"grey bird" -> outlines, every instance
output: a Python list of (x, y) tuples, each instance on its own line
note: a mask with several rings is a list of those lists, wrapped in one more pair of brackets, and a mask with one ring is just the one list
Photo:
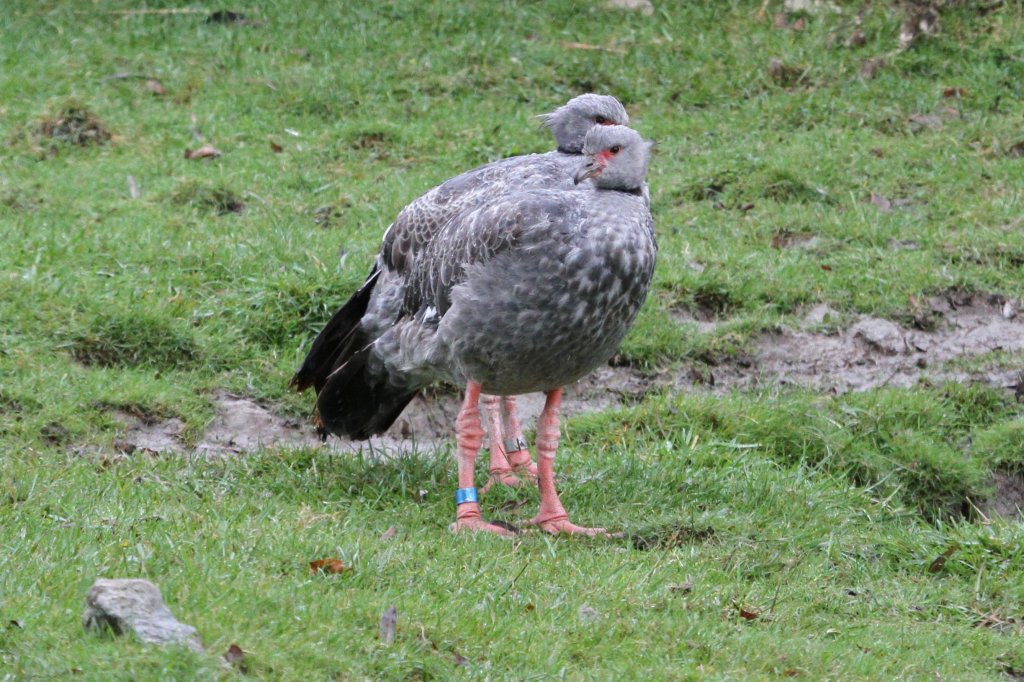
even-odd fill
[[(552, 132), (557, 144), (556, 151), (514, 157), (491, 163), (459, 175), (430, 190), (403, 209), (385, 233), (381, 250), (366, 282), (330, 320), (315, 340), (303, 364), (290, 383), (300, 391), (312, 386), (319, 394), (330, 375), (357, 351), (383, 334), (397, 322), (402, 312), (406, 286), (415, 269), (417, 259), (451, 217), (471, 207), (493, 201), (500, 194), (534, 188), (574, 189), (572, 176), (580, 162), (585, 135), (595, 125), (626, 125), (629, 115), (614, 97), (584, 93), (554, 111), (539, 117)], [(490, 415), (492, 480), (511, 485), (519, 484), (516, 471), (535, 477), (536, 468), (531, 459), (516, 413), (514, 396), (499, 398), (485, 395), (484, 401)], [(386, 430), (405, 406), (404, 402), (392, 406), (390, 412), (381, 411), (354, 437), (361, 438)]]
[(506, 193), (489, 203), (468, 208), (454, 215), (418, 255), (405, 281), (399, 319), (373, 341), (355, 350), (328, 378), (319, 393), (317, 408), (326, 431), (361, 438), (383, 430), (419, 390), (439, 380), (466, 386), (465, 399), (456, 424), (459, 461), (458, 513), (455, 527), (508, 534), (510, 529), (481, 519), (474, 483), (473, 465), (483, 437), (478, 406), (481, 393), (505, 396), (544, 390), (548, 397), (538, 423), (537, 440), (540, 512), (529, 522), (553, 533), (604, 533), (604, 529), (579, 527), (570, 522), (554, 488), (553, 460), (559, 437), (558, 414), (564, 385), (575, 381), (608, 360), (625, 337), (648, 292), (657, 254), (653, 222), (644, 193), (651, 144), (626, 126), (593, 127), (586, 136), (582, 158), (569, 176), (577, 183), (592, 181), (594, 191), (534, 189)]

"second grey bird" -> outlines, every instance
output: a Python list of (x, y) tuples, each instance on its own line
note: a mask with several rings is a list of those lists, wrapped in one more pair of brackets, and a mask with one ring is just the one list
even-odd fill
[(604, 530), (572, 525), (554, 489), (553, 460), (558, 440), (558, 414), (563, 388), (607, 361), (623, 340), (646, 296), (654, 269), (656, 249), (652, 220), (643, 191), (651, 144), (625, 126), (595, 127), (586, 136), (583, 163), (574, 175), (576, 183), (591, 178), (596, 190), (573, 192), (545, 189), (512, 192), (454, 215), (418, 257), (405, 286), (399, 319), (374, 341), (353, 353), (329, 378), (320, 392), (317, 407), (326, 430), (360, 438), (382, 431), (420, 389), (439, 380), (466, 386), (466, 398), (456, 424), (460, 462), (457, 527), (507, 534), (507, 528), (481, 520), (474, 487), (473, 464), (482, 441), (478, 405), (480, 394), (510, 395), (546, 391), (547, 400), (539, 421), (537, 438), (540, 511), (531, 522), (550, 532), (598, 534)]

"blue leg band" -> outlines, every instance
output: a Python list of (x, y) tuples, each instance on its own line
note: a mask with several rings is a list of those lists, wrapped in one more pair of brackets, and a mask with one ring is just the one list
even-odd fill
[(476, 487), (470, 487), (468, 488), (460, 488), (456, 490), (455, 494), (456, 506), (466, 503), (473, 503), (478, 502), (478, 497)]

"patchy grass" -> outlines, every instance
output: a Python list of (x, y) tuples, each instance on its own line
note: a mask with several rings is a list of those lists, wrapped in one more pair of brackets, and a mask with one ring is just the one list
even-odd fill
[[(578, 522), (609, 524), (625, 534), (612, 542), (524, 537), (515, 541), (449, 536), (454, 469), (445, 451), (381, 460), (307, 451), (263, 451), (227, 461), (115, 454), (119, 409), (144, 419), (180, 418), (194, 443), (213, 416), (212, 395), (225, 388), (304, 416), (311, 400), (285, 388), (318, 328), (364, 277), (389, 221), (411, 198), (462, 170), (503, 156), (547, 150), (551, 142), (531, 118), (586, 90), (609, 92), (628, 104), (635, 127), (659, 142), (650, 180), (661, 251), (653, 294), (615, 362), (670, 373), (741, 357), (764, 331), (798, 323), (809, 305), (828, 304), (827, 332), (864, 313), (928, 325), (922, 302), (947, 291), (1024, 299), (1020, 116), (1024, 113), (1024, 11), (1010, 2), (980, 13), (977, 3), (947, 3), (938, 35), (894, 53), (901, 15), (894, 3), (843, 3), (843, 13), (804, 14), (799, 31), (757, 16), (762, 2), (659, 3), (652, 17), (590, 3), (258, 3), (241, 20), (208, 22), (202, 13), (143, 12), (130, 3), (32, 3), (16, 0), (0, 28), (0, 492), (0, 675), (143, 679), (228, 678), (218, 656), (237, 642), (256, 677), (679, 679), (1010, 679), (1021, 674), (1022, 525), (979, 515), (998, 483), (1022, 472), (1021, 404), (1007, 387), (928, 385), (839, 396), (773, 388), (761, 393), (653, 395), (631, 409), (570, 419), (559, 467), (565, 501)], [(85, 589), (97, 577), (144, 576), (158, 582), (177, 617), (198, 627), (210, 655), (83, 634), (79, 620)], [(501, 492), (484, 505), (499, 518), (519, 525), (533, 513), (535, 492)], [(335, 576), (309, 574), (308, 561), (337, 556), (356, 570)], [(378, 618), (391, 605), (399, 612), (394, 645), (377, 640)], [(1020, 355), (995, 353), (954, 363), (965, 367), (1012, 366)], [(188, 159), (183, 152), (209, 143), (223, 153), (216, 159)]]
[(82, 103), (71, 100), (60, 105), (55, 113), (45, 116), (38, 122), (36, 130), (41, 137), (79, 146), (99, 145), (110, 141), (112, 135), (100, 119)]

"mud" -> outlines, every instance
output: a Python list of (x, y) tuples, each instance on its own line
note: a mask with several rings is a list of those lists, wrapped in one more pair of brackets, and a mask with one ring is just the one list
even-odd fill
[[(899, 325), (885, 319), (863, 316), (858, 318), (844, 331), (834, 334), (817, 333), (805, 330), (787, 331), (761, 335), (751, 354), (731, 361), (714, 369), (715, 388), (742, 388), (791, 384), (837, 393), (866, 390), (885, 386), (908, 387), (925, 378), (938, 381), (978, 382), (1001, 387), (1013, 387), (1020, 381), (1021, 367), (995, 367), (968, 371), (949, 364), (953, 360), (981, 356), (1000, 351), (1011, 353), (1024, 350), (1024, 318), (1011, 314), (1014, 306), (1002, 298), (949, 295), (932, 299), (918, 320), (935, 328), (928, 331)], [(826, 321), (835, 314), (816, 306), (803, 318), (810, 327)]]
[(998, 472), (994, 475), (992, 483), (995, 492), (981, 507), (981, 511), (988, 516), (999, 516), (1005, 518), (1024, 518), (1024, 475), (1017, 473)]
[[(122, 432), (114, 441), (115, 450), (126, 453), (140, 451), (215, 457), (234, 455), (266, 448), (284, 448), (325, 447), (332, 451), (345, 452), (374, 451), (387, 454), (409, 451), (430, 451), (450, 444), (462, 398), (456, 391), (436, 389), (417, 396), (387, 433), (368, 442), (353, 441), (331, 437), (325, 444), (309, 421), (281, 416), (270, 407), (248, 398), (221, 391), (213, 396), (216, 412), (196, 446), (188, 447), (184, 434), (185, 424), (179, 419), (149, 419), (127, 410), (114, 411), (113, 416), (122, 426)], [(567, 390), (563, 413), (567, 416), (603, 410), (636, 400), (652, 387), (639, 373), (604, 366)], [(541, 393), (521, 397), (518, 402), (520, 414), (526, 424), (532, 424), (543, 407), (544, 397)]]
[[(973, 382), (1021, 390), (1022, 370), (1011, 363), (987, 363), (986, 369), (968, 370), (949, 361), (994, 353), (1024, 351), (1024, 317), (1015, 313), (1020, 304), (997, 296), (969, 296), (955, 292), (929, 300), (916, 319), (925, 330), (866, 315), (854, 319), (840, 332), (817, 331), (824, 327), (835, 328), (843, 316), (822, 304), (805, 310), (798, 328), (765, 333), (754, 341), (751, 352), (714, 366), (688, 365), (650, 374), (628, 366), (603, 366), (567, 389), (563, 407), (566, 417), (638, 403), (648, 392), (677, 391), (713, 391), (797, 385), (838, 394), (887, 386), (909, 387), (922, 380)], [(263, 448), (324, 447), (337, 452), (371, 451), (386, 454), (407, 451), (428, 451), (452, 445), (453, 426), (461, 401), (456, 390), (437, 388), (418, 395), (386, 434), (367, 443), (331, 438), (324, 444), (308, 421), (280, 416), (271, 406), (223, 391), (213, 396), (217, 412), (194, 447), (188, 447), (183, 436), (184, 424), (178, 419), (148, 419), (128, 411), (114, 412), (124, 431), (114, 443), (121, 452), (143, 451), (213, 457), (235, 455)], [(1000, 516), (1015, 515), (1024, 505), (1024, 478), (999, 475), (994, 483), (997, 493), (986, 509)], [(713, 315), (675, 311), (674, 320), (700, 332), (712, 332), (718, 323)], [(518, 399), (524, 427), (530, 429), (543, 406), (543, 394), (531, 394)]]

